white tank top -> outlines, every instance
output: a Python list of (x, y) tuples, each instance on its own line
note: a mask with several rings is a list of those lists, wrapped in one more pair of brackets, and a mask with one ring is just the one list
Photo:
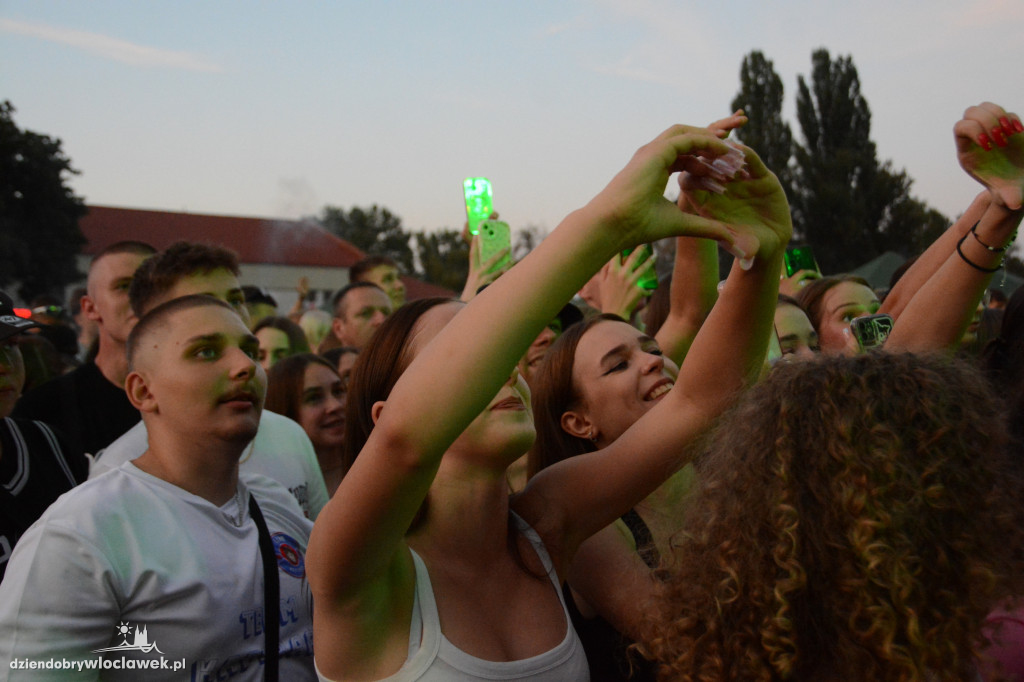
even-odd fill
[[(549, 556), (539, 536), (519, 516), (514, 516), (517, 526), (537, 552), (560, 600), (567, 625), (567, 633), (562, 642), (548, 651), (526, 659), (506, 662), (489, 661), (472, 656), (459, 649), (448, 640), (441, 631), (438, 613), (427, 568), (421, 558), (411, 550), (416, 572), (416, 585), (410, 632), (408, 658), (399, 671), (380, 682), (469, 682), (483, 680), (546, 682), (586, 682), (590, 679), (586, 656), (565, 607), (560, 583)], [(318, 671), (319, 682), (333, 682)]]

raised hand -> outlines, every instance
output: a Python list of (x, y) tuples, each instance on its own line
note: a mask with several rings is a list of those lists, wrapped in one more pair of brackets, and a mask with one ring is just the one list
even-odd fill
[[(700, 215), (729, 225), (737, 236), (741, 248), (729, 250), (743, 261), (756, 254), (775, 250), (789, 241), (792, 234), (792, 225), (788, 202), (776, 176), (768, 170), (753, 149), (740, 145), (733, 145), (743, 153), (745, 168), (709, 192), (707, 178), (707, 164), (701, 163), (689, 164), (680, 178), (680, 186), (690, 207)], [(749, 249), (750, 240), (754, 241), (754, 249)]]
[(492, 255), (486, 260), (481, 262), (480, 245), (480, 235), (470, 235), (469, 268), (461, 299), (466, 302), (472, 299), (482, 286), (490, 284), (502, 274), (512, 267), (513, 263), (505, 258), (510, 254), (510, 248), (506, 248)]
[(1018, 116), (991, 102), (984, 102), (966, 110), (962, 119), (955, 124), (954, 129), (958, 159), (962, 168), (991, 192), (995, 200), (1013, 210), (1020, 209), (1024, 203), (1024, 134), (1024, 128)]
[(640, 148), (627, 165), (583, 210), (593, 219), (614, 226), (618, 249), (673, 236), (689, 236), (715, 239), (731, 251), (752, 256), (758, 252), (757, 238), (743, 225), (738, 229), (718, 217), (685, 213), (676, 205), (664, 197), (664, 189), (672, 173), (705, 166), (705, 162), (730, 154), (732, 148), (707, 129), (678, 125), (667, 130), (650, 143)]
[(624, 261), (618, 253), (595, 275), (599, 291), (599, 307), (602, 313), (615, 313), (624, 319), (629, 320), (634, 311), (643, 299), (650, 293), (638, 285), (639, 279), (656, 266), (656, 255), (652, 252), (643, 260), (645, 253), (643, 249), (635, 249)]
[(721, 139), (727, 138), (732, 130), (742, 128), (749, 120), (742, 109), (739, 109), (730, 116), (718, 120), (708, 125), (708, 129), (714, 133)]

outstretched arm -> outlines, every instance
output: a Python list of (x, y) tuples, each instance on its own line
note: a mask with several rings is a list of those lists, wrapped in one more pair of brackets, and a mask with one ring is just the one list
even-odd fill
[(534, 251), (465, 306), (432, 340), (412, 343), (417, 355), (380, 408), (374, 430), (339, 488), (318, 519), (308, 553), (310, 581), (319, 604), (345, 609), (355, 601), (366, 604), (387, 593), (383, 582), (407, 570), (402, 539), (426, 495), (445, 451), (507, 382), (517, 361), (540, 331), (589, 276), (621, 249), (669, 236), (686, 234), (722, 240), (728, 248), (747, 254), (758, 253), (758, 239), (766, 241), (768, 254), (778, 237), (770, 230), (752, 228), (730, 215), (705, 217), (685, 214), (661, 195), (670, 173), (686, 169), (699, 153), (713, 157), (729, 152), (727, 146), (701, 129), (675, 126), (639, 150), (627, 166), (587, 206), (569, 215)]
[(753, 262), (738, 258), (719, 298), (683, 363), (676, 385), (663, 399), (611, 445), (594, 453), (569, 458), (539, 472), (516, 501), (516, 509), (531, 523), (562, 539), (551, 544), (559, 549), (556, 562), (569, 560), (582, 540), (604, 527), (650, 493), (693, 455), (687, 448), (758, 374), (766, 349), (774, 312), (782, 254), (792, 230), (788, 204), (776, 177), (767, 170), (754, 151), (744, 148), (748, 172), (728, 184), (724, 194), (695, 191), (690, 198), (696, 210), (756, 237), (759, 245)]
[(890, 350), (926, 351), (956, 348), (995, 272), (999, 267), (1024, 213), (1022, 206), (1024, 186), (1024, 127), (1017, 116), (987, 102), (968, 109), (954, 128), (959, 161), (964, 170), (986, 187), (957, 222), (938, 239), (900, 281), (880, 310), (899, 318), (884, 347)]

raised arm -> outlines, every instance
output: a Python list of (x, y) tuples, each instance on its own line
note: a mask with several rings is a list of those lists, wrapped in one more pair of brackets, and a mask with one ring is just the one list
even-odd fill
[(987, 188), (977, 197), (962, 217), (934, 243), (897, 284), (880, 310), (898, 318), (885, 346), (889, 350), (923, 351), (948, 349), (955, 350), (994, 274), (999, 268), (1024, 213), (1021, 202), (1024, 190), (1024, 127), (1017, 116), (992, 103), (985, 103), (968, 109), (954, 128), (959, 162), (966, 172)]
[[(675, 256), (671, 284), (669, 312), (664, 323), (655, 336), (662, 351), (678, 365), (682, 363), (696, 335), (718, 297), (719, 268), (717, 244), (711, 240), (680, 237), (675, 240)], [(721, 139), (728, 137), (732, 130), (740, 128), (749, 121), (741, 108), (729, 116), (714, 122), (707, 127)], [(692, 211), (688, 204), (687, 193), (681, 188), (677, 203), (681, 211), (688, 212)]]
[(694, 154), (719, 155), (729, 152), (727, 146), (700, 129), (675, 126), (638, 151), (630, 162), (589, 205), (569, 215), (533, 252), (466, 305), (430, 342), (417, 349), (416, 357), (378, 409), (375, 427), (334, 497), (322, 511), (312, 535), (308, 557), (311, 584), (318, 602), (369, 598), (387, 577), (409, 569), (401, 549), (403, 537), (424, 499), (446, 449), (506, 383), (516, 363), (535, 337), (588, 277), (623, 248), (669, 236), (690, 234), (722, 240), (731, 249), (754, 254), (759, 236), (771, 241), (775, 236), (732, 226), (716, 219), (684, 214), (661, 195), (669, 174), (695, 163)]
[[(540, 525), (550, 533), (561, 534), (559, 560), (569, 560), (580, 542), (630, 509), (693, 456), (688, 447), (736, 397), (743, 387), (757, 376), (765, 354), (775, 306), (782, 254), (792, 229), (787, 201), (776, 177), (768, 171), (754, 152), (744, 147), (748, 173), (728, 184), (723, 195), (697, 190), (689, 198), (701, 215), (711, 216), (757, 238), (759, 245), (753, 263), (735, 263), (724, 289), (693, 344), (672, 390), (653, 408), (612, 444), (597, 452), (571, 457), (545, 469), (531, 480), (517, 504), (528, 521)], [(550, 513), (553, 505), (559, 513)]]

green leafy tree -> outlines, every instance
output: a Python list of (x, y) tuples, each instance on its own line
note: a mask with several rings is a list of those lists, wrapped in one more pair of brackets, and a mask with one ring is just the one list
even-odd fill
[(86, 241), (79, 228), (78, 221), (87, 212), (83, 200), (75, 195), (66, 183), (68, 176), (77, 173), (62, 150), (61, 140), (19, 128), (13, 120), (14, 108), (8, 100), (0, 104), (0, 286), (8, 287), (16, 282), (19, 286), (17, 294), (26, 301), (40, 294), (51, 294), (61, 298), (65, 286), (80, 279), (83, 275), (76, 268), (75, 258)]
[(354, 207), (347, 211), (338, 207), (326, 206), (316, 220), (325, 229), (370, 254), (387, 256), (393, 259), (405, 273), (413, 274), (413, 252), (410, 242), (411, 235), (403, 227), (400, 218), (389, 210), (374, 204), (368, 209)]
[(514, 261), (517, 262), (522, 259), (529, 253), (546, 237), (548, 233), (546, 229), (536, 225), (528, 225), (527, 227), (519, 229), (516, 232), (511, 247), (511, 254)]
[(462, 291), (468, 275), (469, 257), (469, 246), (462, 237), (461, 232), (450, 229), (444, 229), (439, 231), (418, 233), (415, 238), (419, 268), (418, 274), (426, 281), (458, 292)]
[(793, 153), (793, 136), (789, 125), (782, 117), (784, 94), (783, 82), (774, 69), (773, 62), (767, 59), (762, 52), (754, 50), (743, 59), (740, 72), (740, 90), (731, 103), (731, 110), (743, 109), (749, 120), (745, 126), (733, 133), (742, 143), (755, 149), (767, 167), (777, 175), (787, 196), (792, 196), (792, 172), (790, 166)]
[(871, 113), (866, 100), (861, 94), (858, 74), (851, 57), (831, 58), (826, 49), (813, 52), (810, 85), (801, 75), (798, 79), (797, 114), (804, 141), (794, 147), (795, 167), (794, 190), (790, 197), (796, 237), (812, 244), (820, 265), (826, 273), (849, 270), (887, 250), (893, 250), (907, 257), (923, 249), (934, 235), (937, 224), (948, 222), (937, 212), (910, 196), (911, 179), (902, 171), (895, 171), (890, 162), (880, 164), (870, 134)]

